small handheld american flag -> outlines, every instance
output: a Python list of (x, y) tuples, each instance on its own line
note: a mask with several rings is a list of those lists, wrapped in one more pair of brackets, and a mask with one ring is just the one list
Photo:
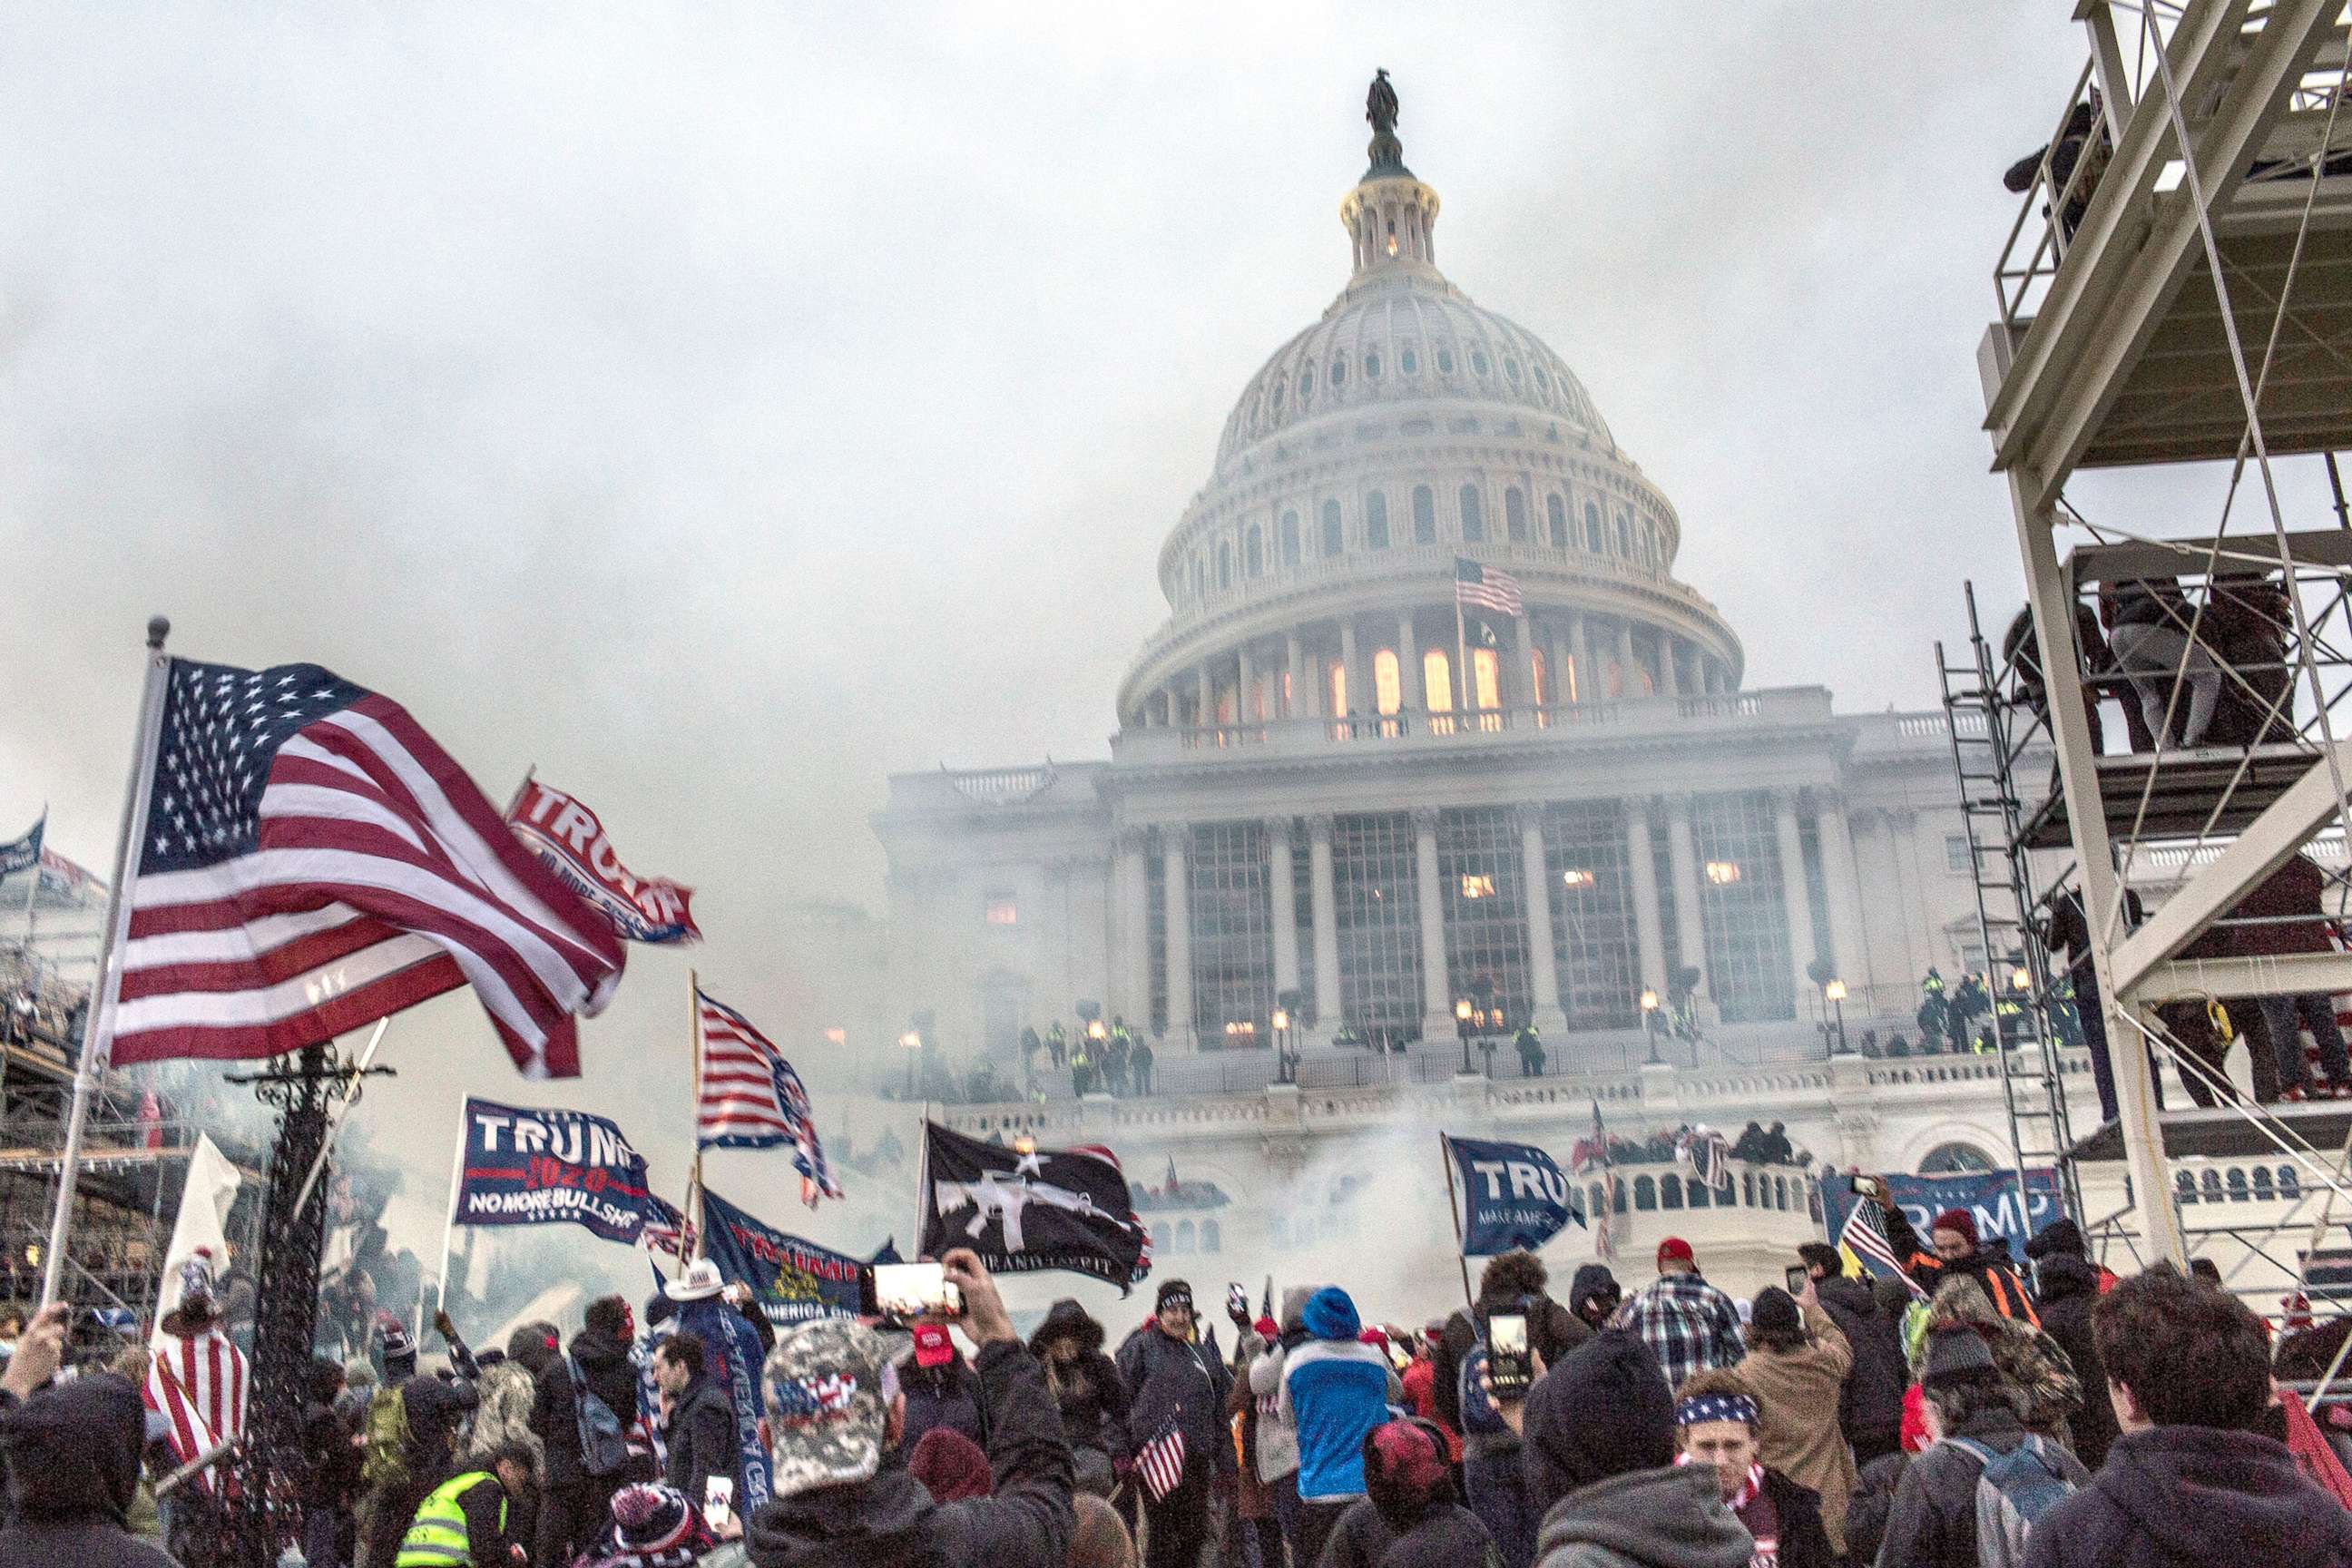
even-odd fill
[(1910, 1281), (1897, 1256), (1879, 1202), (1858, 1194), (1837, 1241), (1841, 1250), (1867, 1265), (1878, 1266), (1870, 1271), (1906, 1280), (1916, 1296), (1921, 1293), (1916, 1283)]
[(1500, 570), (1466, 558), (1455, 558), (1455, 595), (1458, 606), (1487, 610), (1515, 618), (1524, 614), (1520, 587), (1515, 578)]
[(1160, 1434), (1141, 1447), (1137, 1455), (1137, 1466), (1148, 1495), (1153, 1502), (1162, 1501), (1181, 1483), (1185, 1451), (1182, 1434), (1172, 1420)]

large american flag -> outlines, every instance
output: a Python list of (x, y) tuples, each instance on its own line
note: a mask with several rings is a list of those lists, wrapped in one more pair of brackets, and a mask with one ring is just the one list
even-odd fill
[(245, 1354), (216, 1327), (188, 1337), (167, 1336), (151, 1356), (143, 1396), (146, 1406), (164, 1415), (169, 1445), (180, 1464), (187, 1464), (223, 1443), (240, 1438), (245, 1429), (248, 1391), (248, 1365)]
[(1458, 606), (1488, 610), (1515, 618), (1524, 614), (1520, 588), (1515, 578), (1500, 570), (1466, 558), (1456, 558), (1454, 589)]
[(843, 1194), (822, 1150), (809, 1097), (799, 1076), (777, 1047), (740, 1013), (696, 989), (700, 1037), (698, 1147), (768, 1148), (792, 1144), (794, 1163), (803, 1177), (803, 1198), (813, 1206), (819, 1195), (839, 1199)]
[(145, 761), (143, 825), (127, 899), (118, 994), (102, 1016), (116, 1061), (267, 1058), (322, 1041), (470, 983), (518, 1068), (528, 1077), (575, 1077), (580, 1069), (574, 1014), (600, 1011), (623, 973), (623, 947), (609, 923), (562, 884), (516, 839), (472, 781), (398, 705), (310, 664), (253, 671), (173, 658), (152, 752)]

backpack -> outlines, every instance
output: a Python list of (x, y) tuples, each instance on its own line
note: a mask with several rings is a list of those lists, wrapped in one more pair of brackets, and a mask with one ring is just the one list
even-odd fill
[(575, 1415), (583, 1471), (592, 1478), (609, 1478), (621, 1472), (630, 1462), (630, 1454), (622, 1423), (608, 1404), (588, 1388), (577, 1358), (566, 1355), (565, 1363), (575, 1394)]
[(2077, 1487), (2060, 1473), (2041, 1436), (2028, 1436), (2015, 1449), (2005, 1455), (1967, 1439), (1948, 1438), (1952, 1445), (1978, 1458), (1982, 1466), (1976, 1489), (1977, 1561), (1980, 1568), (2021, 1568), (2033, 1525), (2045, 1512), (2077, 1491)]
[(364, 1441), (362, 1479), (370, 1488), (404, 1483), (409, 1478), (412, 1436), (403, 1398), (397, 1386), (378, 1389), (370, 1401), (363, 1422)]

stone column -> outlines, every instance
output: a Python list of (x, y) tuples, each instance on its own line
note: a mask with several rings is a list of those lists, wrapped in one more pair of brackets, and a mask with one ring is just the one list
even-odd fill
[(1399, 616), (1397, 650), (1400, 668), (1401, 704), (1407, 711), (1425, 710), (1427, 706), (1423, 677), (1413, 619), (1409, 612)]
[(1164, 881), (1165, 950), (1168, 1015), (1167, 1045), (1188, 1055), (1199, 1050), (1193, 1009), (1187, 858), (1189, 828), (1179, 823), (1161, 827)]
[[(1517, 702), (1506, 701), (1505, 707), (1519, 707), (1532, 710), (1538, 701), (1535, 671), (1536, 642), (1528, 619), (1523, 615), (1513, 620), (1516, 659), (1516, 679), (1521, 688)], [(1532, 712), (1528, 725), (1532, 728)]]
[(1254, 662), (1247, 646), (1244, 645), (1237, 652), (1237, 676), (1236, 722), (1244, 726), (1256, 721), (1257, 715), (1251, 710), (1255, 695), (1255, 675)]
[(1839, 974), (1853, 994), (1870, 999), (1875, 982), (1860, 910), (1859, 883), (1850, 825), (1843, 795), (1832, 790), (1815, 793), (1815, 810), (1831, 926), (1829, 942)]
[(1671, 662), (1673, 689), (1676, 695), (1685, 697), (1697, 695), (1699, 684), (1696, 676), (1696, 648), (1678, 639), (1671, 639), (1665, 644)]
[(1142, 828), (1123, 829), (1117, 839), (1119, 910), (1118, 947), (1112, 972), (1118, 979), (1118, 994), (1113, 1010), (1147, 1026), (1150, 1015), (1150, 952), (1148, 862), (1149, 834)]
[(1550, 882), (1543, 837), (1543, 809), (1529, 804), (1517, 809), (1517, 819), (1521, 833), (1523, 893), (1527, 900), (1532, 1021), (1540, 1034), (1565, 1034), (1568, 1025), (1559, 997), (1559, 972), (1550, 901)]
[(1316, 702), (1307, 683), (1304, 647), (1299, 634), (1294, 630), (1286, 636), (1286, 655), (1289, 686), (1289, 698), (1284, 710), (1285, 718), (1297, 718), (1316, 712)]
[(1667, 959), (1664, 949), (1663, 921), (1657, 884), (1649, 802), (1637, 796), (1624, 802), (1629, 878), (1635, 914), (1640, 984), (1660, 994), (1662, 1005), (1667, 986)]
[[(1669, 856), (1677, 920), (1677, 962), (1681, 966), (1706, 969), (1706, 951), (1703, 895), (1691, 818), (1691, 802), (1688, 796), (1675, 796), (1669, 802)], [(1712, 977), (1707, 978), (1706, 988), (1712, 995)]]
[(1622, 674), (1622, 695), (1629, 700), (1641, 697), (1639, 669), (1635, 657), (1632, 622), (1620, 620), (1617, 630), (1617, 657)]
[(1325, 815), (1309, 818), (1310, 904), (1313, 923), (1314, 969), (1316, 979), (1317, 1037), (1328, 1041), (1345, 1019), (1338, 941), (1331, 816)]
[(1607, 697), (1606, 679), (1595, 662), (1590, 622), (1580, 612), (1572, 618), (1571, 636), (1578, 673), (1578, 699), (1580, 703), (1605, 700)]
[(1275, 988), (1277, 993), (1299, 988), (1299, 959), (1295, 903), (1295, 872), (1291, 818), (1283, 816), (1267, 819), (1265, 827), (1268, 849), (1268, 869), (1271, 903)]
[(1554, 707), (1567, 705), (1570, 700), (1570, 638), (1555, 626), (1549, 642), (1549, 701)]
[(1360, 683), (1360, 675), (1357, 635), (1352, 621), (1343, 620), (1339, 626), (1341, 665), (1345, 672), (1346, 714), (1334, 717), (1349, 717), (1367, 710), (1366, 696)]
[(1776, 791), (1774, 798), (1779, 851), (1782, 868), (1782, 888), (1790, 941), (1796, 1017), (1806, 1017), (1806, 996), (1816, 990), (1806, 969), (1820, 952), (1820, 942), (1812, 928), (1811, 904), (1802, 854), (1796, 791)]
[(1443, 903), (1436, 838), (1437, 812), (1423, 807), (1412, 812), (1415, 847), (1416, 890), (1424, 999), (1423, 1040), (1433, 1043), (1449, 1038), (1454, 1026), (1450, 980), (1445, 949)]
[(1196, 670), (1196, 689), (1197, 696), (1196, 726), (1204, 729), (1213, 727), (1216, 721), (1214, 700), (1213, 678), (1209, 665), (1204, 662)]

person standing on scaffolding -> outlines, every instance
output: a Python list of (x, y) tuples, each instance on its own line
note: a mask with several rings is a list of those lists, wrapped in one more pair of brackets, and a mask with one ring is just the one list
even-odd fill
[[(2277, 1066), (2278, 1100), (2287, 1102), (2352, 1098), (2352, 1066), (2330, 994), (2314, 993), (2288, 995), (2265, 995), (2251, 999), (2265, 1025)], [(2241, 955), (2271, 956), (2335, 951), (2331, 929), (2324, 911), (2327, 878), (2308, 857), (2297, 853), (2231, 910), (2231, 947)], [(2307, 1028), (2320, 1056), (2322, 1080), (2313, 1084), (2300, 1037)]]

